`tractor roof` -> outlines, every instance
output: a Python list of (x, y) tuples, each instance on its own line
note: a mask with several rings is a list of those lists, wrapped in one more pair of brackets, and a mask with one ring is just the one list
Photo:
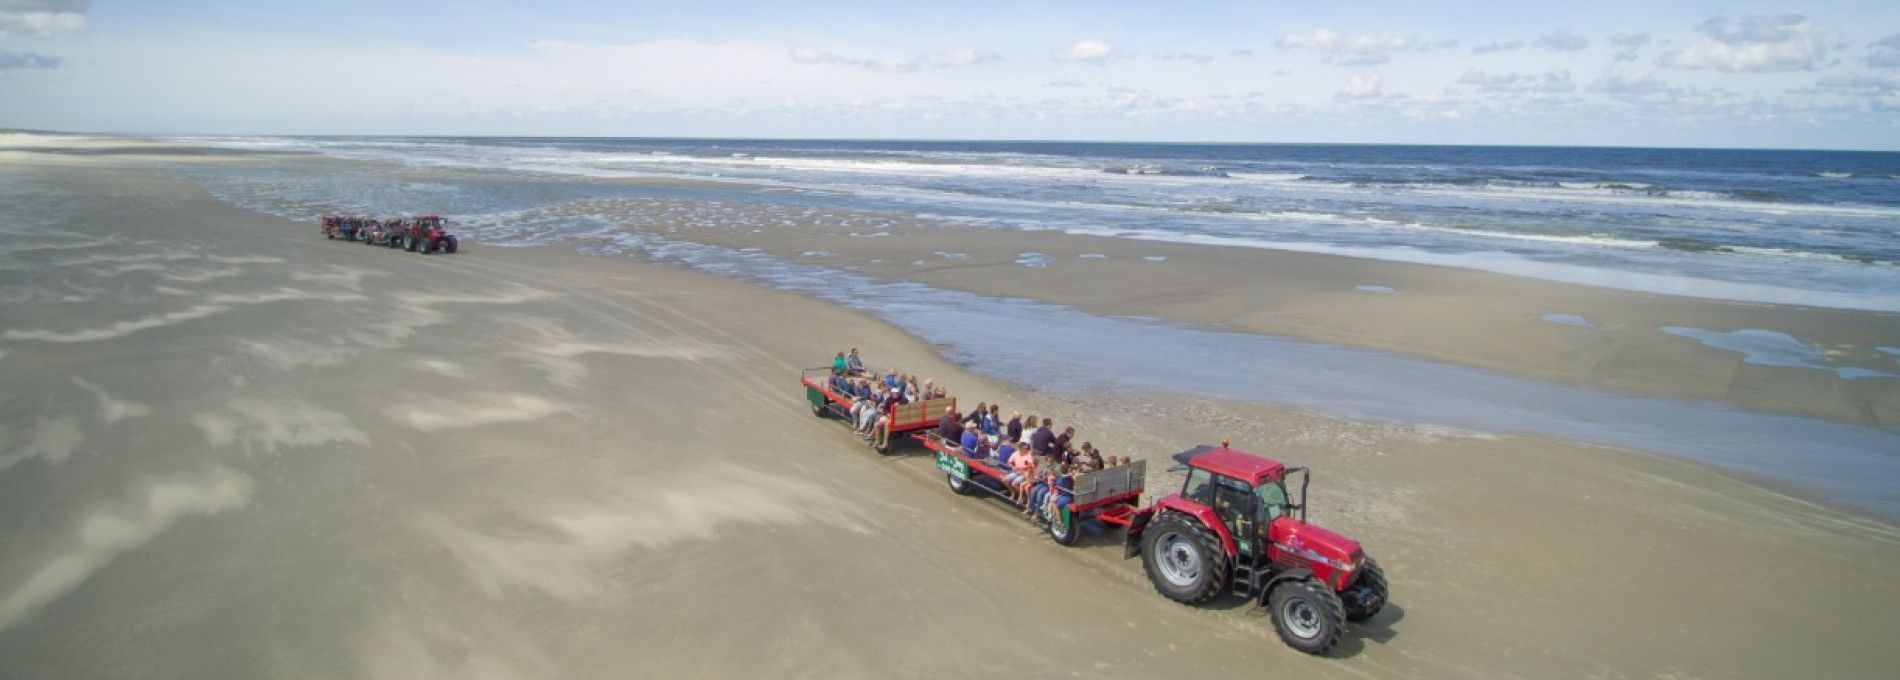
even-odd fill
[(1210, 445), (1200, 445), (1174, 455), (1174, 459), (1183, 464), (1257, 484), (1264, 480), (1278, 479), (1285, 467), (1281, 463), (1261, 456), (1242, 451)]

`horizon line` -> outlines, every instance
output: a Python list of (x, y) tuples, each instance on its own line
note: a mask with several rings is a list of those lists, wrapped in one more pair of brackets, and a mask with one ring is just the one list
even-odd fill
[(1414, 142), (1274, 141), (1116, 140), (1069, 138), (1032, 139), (1028, 138), (884, 137), (852, 137), (639, 135), (435, 134), (370, 133), (366, 134), (322, 133), (175, 133), (72, 131), (0, 127), (0, 133), (10, 133), (147, 138), (215, 137), (356, 138), (431, 138), (713, 141), (788, 141), (877, 142), (1067, 144), (1212, 146), (1374, 146), (1397, 147), (1594, 149), (1717, 151), (1803, 151), (1849, 153), (1900, 153), (1900, 146), (1890, 148), (1682, 146), (1660, 146), (1599, 144), (1449, 143)]

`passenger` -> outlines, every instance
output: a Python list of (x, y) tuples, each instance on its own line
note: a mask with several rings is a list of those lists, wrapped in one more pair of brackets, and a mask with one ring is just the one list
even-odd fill
[(968, 429), (964, 429), (961, 438), (961, 449), (965, 456), (974, 456), (981, 439), (976, 430)]
[(873, 447), (885, 447), (889, 445), (891, 415), (887, 412), (879, 414), (873, 425), (870, 441)]
[(854, 380), (854, 394), (861, 398), (869, 398), (872, 394), (871, 380), (864, 378), (859, 378)]
[(953, 442), (960, 442), (963, 435), (963, 427), (958, 418), (953, 406), (946, 406), (941, 417), (937, 433), (946, 446)]
[(1073, 439), (1075, 432), (1074, 427), (1065, 427), (1064, 431), (1056, 437), (1052, 445), (1055, 457), (1065, 463), (1072, 462), (1073, 454), (1070, 448), (1070, 444)]
[(984, 434), (994, 437), (998, 435), (1003, 422), (1000, 417), (1000, 406), (996, 404), (990, 404), (984, 428)]
[(858, 375), (864, 373), (865, 369), (864, 364), (860, 356), (857, 348), (852, 347), (846, 361), (846, 370), (853, 375)]
[(1026, 501), (1031, 479), (1035, 464), (1035, 457), (1027, 448), (1019, 448), (1012, 453), (1008, 460), (1011, 472), (1006, 475), (1005, 481), (1010, 487), (1012, 502), (1020, 504)]
[(867, 437), (879, 414), (878, 401), (874, 398), (868, 397), (861, 400), (855, 412), (858, 434)]
[(1007, 465), (1009, 460), (1016, 450), (1009, 441), (1003, 441), (994, 448), (990, 462), (997, 467), (1002, 467)]
[(976, 460), (981, 461), (988, 461), (992, 454), (991, 445), (985, 440), (979, 437), (977, 445), (971, 457)]
[(1062, 509), (1068, 507), (1072, 501), (1072, 491), (1074, 487), (1076, 471), (1072, 466), (1065, 466), (1057, 476), (1051, 478), (1048, 483), (1052, 486), (1052, 492), (1045, 494), (1043, 506), (1043, 515), (1046, 520), (1052, 522), (1058, 521)]
[(843, 375), (847, 368), (846, 356), (844, 352), (840, 351), (835, 356), (832, 363), (832, 371), (833, 375)]
[(1077, 461), (1083, 471), (1094, 471), (1105, 468), (1105, 462), (1099, 451), (1093, 448), (1091, 442), (1083, 442)]
[(947, 398), (947, 391), (943, 386), (939, 385), (934, 390), (931, 397), (933, 399), (940, 399)]
[(979, 402), (976, 408), (967, 415), (964, 419), (965, 426), (972, 426), (980, 429), (981, 419), (987, 408), (987, 402)]
[(896, 369), (892, 369), (887, 373), (883, 375), (883, 382), (887, 388), (896, 388), (899, 384), (898, 374)]
[(1054, 421), (1049, 418), (1043, 418), (1040, 426), (1031, 434), (1030, 442), (1036, 455), (1041, 456), (1052, 456), (1054, 452), (1053, 448), (1054, 434), (1051, 430)]
[(1005, 429), (1005, 434), (1008, 441), (1015, 442), (1021, 441), (1023, 430), (1022, 412), (1018, 411), (1013, 411)]
[(1037, 462), (1031, 477), (1033, 481), (1028, 500), (1023, 511), (1023, 515), (1032, 518), (1040, 511), (1044, 497), (1053, 486), (1054, 478), (1058, 474), (1059, 464), (1049, 457), (1037, 456)]
[(1023, 428), (1016, 440), (1021, 444), (1027, 445), (1030, 444), (1038, 422), (1037, 416), (1031, 414), (1024, 419), (1023, 424)]

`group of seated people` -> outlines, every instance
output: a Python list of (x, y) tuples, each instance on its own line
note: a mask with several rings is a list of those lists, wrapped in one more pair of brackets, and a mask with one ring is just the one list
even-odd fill
[(836, 394), (853, 398), (850, 414), (851, 420), (861, 436), (875, 445), (887, 445), (889, 436), (889, 420), (896, 406), (924, 400), (946, 398), (946, 391), (929, 379), (901, 373), (895, 369), (879, 374), (866, 370), (856, 348), (852, 348), (849, 354), (840, 351), (834, 358), (831, 374), (827, 380), (827, 387)]
[[(959, 447), (964, 455), (1006, 471), (1004, 480), (1011, 501), (1024, 507), (1023, 516), (1052, 518), (1071, 501), (1075, 475), (1133, 462), (1129, 457), (1106, 456), (1089, 442), (1074, 444), (1075, 428), (1066, 426), (1060, 433), (1055, 432), (1053, 419), (1013, 412), (1005, 421), (998, 405), (981, 403), (966, 415), (947, 405), (935, 431), (945, 447)], [(849, 417), (861, 436), (875, 445), (888, 444), (890, 419), (897, 405), (947, 397), (946, 390), (930, 380), (892, 370), (881, 373), (866, 370), (857, 348), (835, 354), (827, 386), (833, 393), (853, 399)]]
[(953, 407), (946, 407), (936, 433), (945, 446), (958, 446), (964, 455), (1007, 471), (1003, 478), (1011, 501), (1024, 507), (1024, 517), (1053, 519), (1070, 501), (1075, 475), (1129, 463), (1127, 457), (1105, 456), (1088, 441), (1074, 446), (1075, 428), (1066, 426), (1059, 434), (1055, 432), (1053, 419), (1012, 412), (1008, 421), (1002, 418), (999, 405), (980, 403), (968, 415), (959, 414)]

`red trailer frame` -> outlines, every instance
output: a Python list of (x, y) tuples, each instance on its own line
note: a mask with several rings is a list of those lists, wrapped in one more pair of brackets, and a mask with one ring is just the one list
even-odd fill
[[(1140, 508), (1139, 499), (1144, 490), (1146, 460), (1077, 475), (1074, 488), (1069, 490), (1073, 502), (1063, 509), (1059, 517), (1040, 519), (1048, 525), (1051, 538), (1063, 545), (1073, 545), (1079, 535), (1075, 528), (1082, 521), (1093, 519), (1111, 525), (1126, 527)], [(954, 492), (968, 496), (970, 489), (981, 489), (1019, 509), (1024, 507), (986, 485), (970, 479), (971, 474), (976, 473), (995, 480), (1000, 485), (1007, 472), (983, 460), (963, 454), (960, 445), (947, 443), (935, 431), (911, 435), (936, 455), (938, 468), (944, 471)], [(967, 480), (959, 486), (958, 479)]]
[[(896, 436), (937, 426), (941, 414), (946, 407), (954, 409), (957, 401), (954, 397), (925, 399), (897, 405), (883, 412), (888, 418), (888, 432), (883, 446), (877, 447), (880, 453), (889, 453)], [(832, 373), (830, 368), (802, 369), (800, 380), (806, 389), (807, 397), (815, 415), (822, 417), (828, 414), (847, 418), (854, 399), (831, 389), (828, 381)]]

